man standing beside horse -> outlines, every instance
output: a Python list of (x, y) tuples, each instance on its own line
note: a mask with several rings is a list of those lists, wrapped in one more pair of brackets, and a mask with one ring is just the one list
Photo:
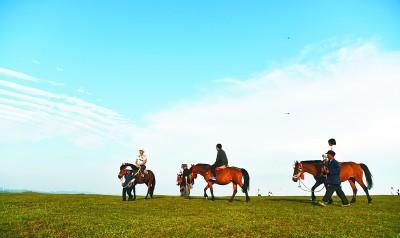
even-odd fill
[(341, 187), (341, 181), (339, 176), (340, 174), (340, 165), (338, 161), (333, 157), (335, 157), (335, 153), (333, 150), (329, 150), (326, 154), (326, 155), (328, 159), (327, 163), (327, 167), (324, 172), (325, 173), (327, 174), (326, 183), (326, 192), (322, 200), (319, 204), (323, 206), (326, 206), (331, 198), (334, 192), (338, 195), (342, 202), (342, 206), (349, 206), (350, 204), (347, 199)]

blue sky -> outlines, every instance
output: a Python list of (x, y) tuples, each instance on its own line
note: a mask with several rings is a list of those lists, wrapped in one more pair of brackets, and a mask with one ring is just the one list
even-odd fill
[[(69, 105), (73, 101), (72, 109), (38, 101), (33, 102), (41, 105), (21, 105), (18, 100), (32, 103), (32, 99), (13, 98), (9, 91), (1, 96), (5, 111), (19, 104), (21, 110), (7, 116), (6, 122), (1, 129), (3, 135), (12, 134), (15, 138), (3, 141), (2, 150), (5, 155), (1, 160), (5, 165), (4, 169), (15, 166), (16, 161), (24, 161), (30, 166), (39, 166), (45, 174), (50, 169), (48, 164), (56, 163), (73, 169), (82, 165), (85, 169), (97, 161), (106, 172), (114, 161), (128, 160), (142, 146), (155, 149), (150, 154), (162, 154), (164, 163), (178, 167), (181, 162), (189, 162), (183, 157), (190, 152), (177, 152), (170, 156), (154, 145), (169, 138), (151, 140), (140, 136), (151, 132), (161, 137), (160, 127), (170, 114), (178, 115), (187, 108), (237, 98), (232, 92), (248, 95), (262, 87), (258, 84), (268, 72), (283, 71), (293, 66), (315, 64), (343, 48), (353, 52), (362, 52), (380, 59), (400, 50), (400, 1), (394, 1), (280, 1), (154, 1), (150, 2), (116, 1), (0, 1), (0, 66), (3, 70), (2, 80), (53, 93), (50, 98)], [(29, 118), (22, 122), (10, 122), (8, 117), (47, 109), (42, 107), (55, 107), (39, 117), (48, 120), (51, 126), (42, 128)], [(97, 125), (83, 132), (74, 127), (63, 127), (70, 120), (84, 120), (89, 113), (94, 119), (85, 125)], [(31, 187), (44, 190), (74, 190), (68, 177), (62, 177), (62, 186), (58, 188), (55, 183)], [(8, 175), (0, 175), (0, 180), (7, 187), (26, 187)], [(3, 83), (0, 88), (39, 96), (28, 89), (16, 88)], [(117, 189), (98, 189), (100, 185), (95, 189), (80, 187), (75, 189), (96, 192), (113, 192)], [(288, 77), (288, 82), (308, 86), (302, 77)], [(218, 140), (231, 141), (223, 137), (204, 139), (204, 143), (212, 145)], [(212, 162), (215, 150), (210, 145), (208, 154), (204, 162)], [(73, 98), (94, 104), (96, 108), (77, 102)], [(274, 93), (275, 86), (269, 85), (264, 91)], [(28, 80), (15, 72), (21, 73), (39, 80)], [(215, 116), (213, 110), (204, 112), (210, 119)], [(97, 134), (107, 138), (101, 140), (91, 134), (95, 129)], [(321, 147), (330, 135), (321, 135)], [(73, 110), (82, 110), (81, 117), (75, 117)], [(179, 150), (179, 142), (169, 144)], [(105, 116), (107, 125), (98, 121)], [(103, 113), (95, 114), (104, 109), (111, 110)], [(312, 148), (319, 154), (322, 148)], [(50, 117), (57, 112), (61, 117)], [(196, 133), (183, 135), (196, 137)], [(207, 148), (192, 148), (201, 151)], [(61, 120), (57, 125), (53, 120)], [(320, 74), (329, 74), (323, 70)], [(203, 129), (207, 132), (208, 124)]]

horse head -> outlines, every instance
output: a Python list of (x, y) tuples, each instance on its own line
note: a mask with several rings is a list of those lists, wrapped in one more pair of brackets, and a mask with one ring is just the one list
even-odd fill
[(118, 174), (118, 179), (121, 179), (125, 174), (125, 169), (127, 165), (123, 164), (120, 166), (120, 170)]
[(125, 169), (129, 166), (132, 168), (132, 172), (135, 173), (137, 172), (137, 167), (132, 164), (126, 163), (124, 165), (123, 163), (120, 167), (120, 170), (118, 174), (118, 178), (120, 179), (126, 174), (128, 170)]
[(199, 172), (200, 172), (199, 170), (199, 166), (195, 165), (192, 164), (189, 170), (189, 175), (190, 173), (191, 178), (196, 179)]
[(293, 175), (292, 174), (292, 179), (295, 183), (296, 182), (300, 179), (299, 178), (303, 179), (304, 178), (304, 174), (303, 167), (302, 163), (298, 161), (295, 161), (293, 168), (294, 168)]

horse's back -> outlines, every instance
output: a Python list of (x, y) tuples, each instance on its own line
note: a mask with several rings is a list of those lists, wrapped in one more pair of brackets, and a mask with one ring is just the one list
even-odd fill
[(346, 181), (348, 177), (355, 177), (362, 176), (363, 172), (363, 170), (360, 164), (355, 162), (349, 161), (345, 162), (341, 162), (341, 177), (346, 177)]

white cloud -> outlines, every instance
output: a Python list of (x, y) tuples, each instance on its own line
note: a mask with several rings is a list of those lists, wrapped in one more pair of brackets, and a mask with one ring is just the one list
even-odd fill
[(0, 67), (0, 76), (4, 76), (18, 79), (27, 81), (31, 81), (36, 82), (40, 81), (39, 79), (21, 72), (15, 71), (11, 69)]
[(77, 92), (84, 95), (92, 95), (92, 93), (88, 92), (85, 88), (81, 87), (77, 89), (76, 92)]
[[(67, 137), (77, 145), (82, 145), (87, 148), (102, 145), (101, 141), (105, 141), (110, 140), (122, 144), (131, 143), (131, 134), (135, 130), (133, 125), (117, 113), (111, 110), (77, 98), (51, 92), (34, 87), (28, 86), (5, 80), (0, 79), (0, 111), (2, 116), (0, 120), (3, 124), (1, 131), (3, 136), (0, 140), (5, 143), (21, 141), (39, 141), (51, 138)], [(88, 138), (96, 138), (97, 143), (88, 143)], [(26, 130), (25, 126), (29, 126), (29, 130)], [(13, 122), (12, 124), (5, 122)], [(17, 122), (21, 124), (14, 124)]]
[[(178, 169), (180, 162), (193, 163), (203, 162), (212, 163), (215, 157), (214, 144), (221, 142), (225, 147), (232, 165), (248, 168), (252, 177), (253, 193), (258, 186), (264, 191), (270, 190), (277, 194), (289, 194), (298, 193), (296, 186), (290, 179), (292, 171), (291, 166), (294, 160), (319, 159), (321, 154), (328, 149), (327, 139), (334, 136), (338, 141), (338, 159), (344, 161), (348, 160), (366, 163), (375, 175), (376, 187), (372, 192), (383, 193), (388, 186), (387, 182), (400, 179), (398, 175), (380, 171), (380, 158), (374, 158), (378, 154), (394, 153), (388, 159), (392, 165), (399, 166), (399, 157), (394, 152), (397, 147), (397, 138), (400, 132), (400, 52), (384, 52), (370, 42), (349, 47), (344, 47), (307, 62), (295, 62), (290, 65), (259, 74), (247, 80), (224, 79), (217, 82), (218, 91), (199, 100), (183, 103), (159, 113), (148, 115), (148, 127), (142, 129), (141, 135), (136, 135), (136, 141), (141, 141), (153, 154), (153, 165), (163, 178), (171, 176)], [(163, 192), (174, 191), (174, 186), (165, 182)], [(197, 194), (201, 194), (204, 187), (197, 185)], [(216, 189), (230, 193), (230, 187)]]

